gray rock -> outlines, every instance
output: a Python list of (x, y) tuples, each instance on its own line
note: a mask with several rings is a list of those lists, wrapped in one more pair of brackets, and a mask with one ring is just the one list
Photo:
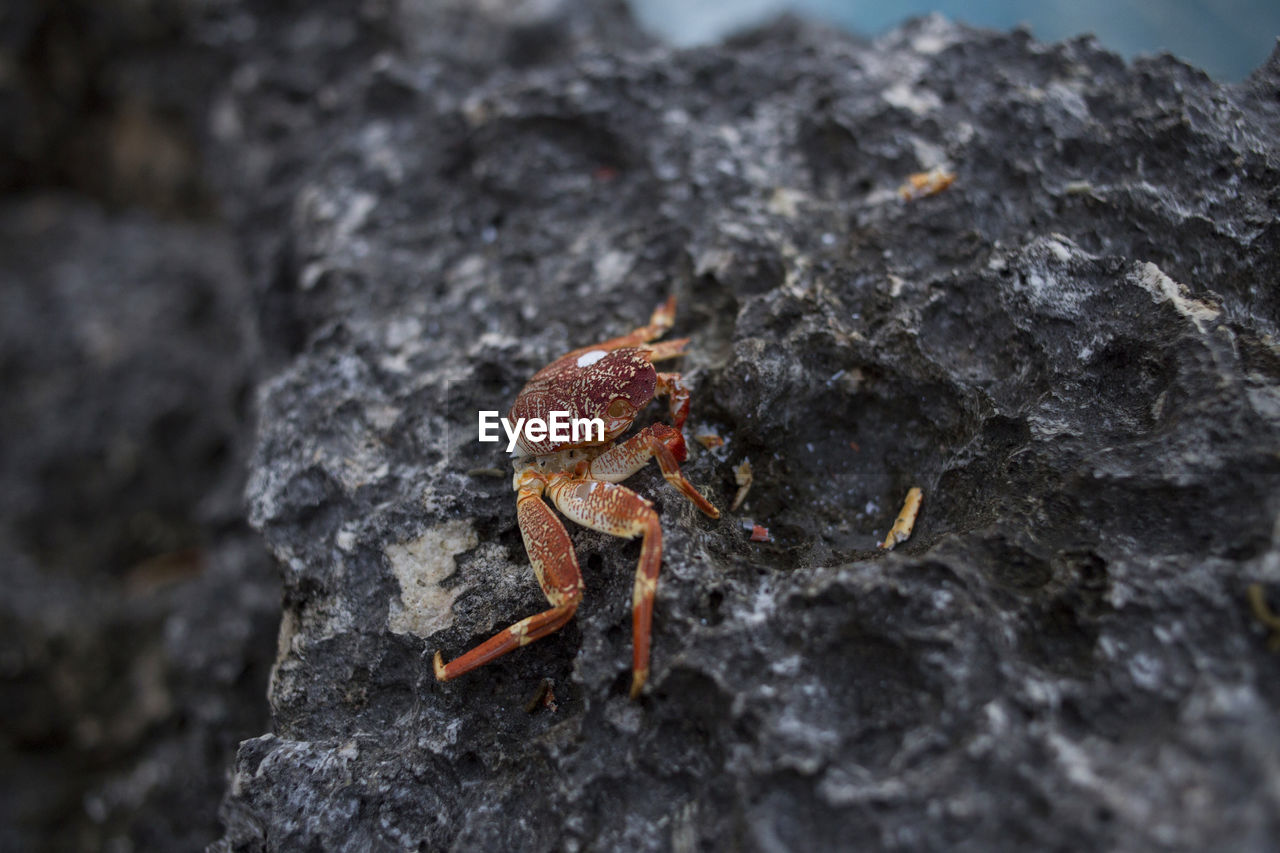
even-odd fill
[(216, 840), (218, 804), (237, 742), (268, 724), (263, 698), (278, 619), (279, 581), (261, 542), (244, 524), (243, 493), (250, 413), (258, 360), (249, 291), (229, 235), (217, 226), (164, 224), (140, 213), (109, 215), (83, 199), (45, 196), (0, 203), (0, 587), (0, 848), (17, 850), (192, 849)]
[[(1155, 849), (1269, 849), (1280, 829), (1280, 721), (1273, 652), (1245, 597), (1250, 583), (1280, 584), (1280, 359), (1277, 352), (1278, 56), (1241, 87), (1223, 86), (1167, 56), (1126, 64), (1088, 39), (1049, 45), (924, 18), (869, 43), (791, 22), (764, 28), (712, 49), (596, 50), (589, 38), (522, 68), (496, 54), (491, 69), (464, 63), (420, 20), (386, 10), (378, 31), (403, 33), (399, 43), (349, 35), (319, 106), (284, 102), (262, 81), (308, 69), (266, 56), (222, 100), (224, 168), (247, 178), (230, 193), (271, 329), (290, 330), (291, 363), (262, 388), (263, 416), (248, 489), (252, 518), (285, 572), (284, 628), (271, 684), (272, 732), (242, 744), (226, 802), (224, 849)], [(566, 629), (444, 686), (432, 678), (430, 654), (453, 656), (544, 605), (524, 556), (507, 479), (467, 473), (505, 461), (473, 438), (477, 409), (505, 409), (528, 375), (565, 350), (636, 326), (668, 292), (681, 298), (676, 333), (694, 338), (681, 369), (696, 390), (689, 435), (713, 430), (727, 441), (715, 452), (693, 446), (685, 472), (724, 510), (734, 494), (733, 465), (750, 458), (756, 481), (741, 510), (703, 519), (648, 469), (630, 482), (659, 505), (665, 536), (650, 685), (640, 702), (628, 701), (631, 580), (639, 546), (573, 528), (586, 580), (585, 603)], [(926, 494), (914, 536), (891, 554), (877, 549), (908, 487)], [(910, 174), (936, 168), (955, 173), (950, 189), (908, 202), (898, 192)], [(547, 679), (557, 707), (525, 708)], [(749, 522), (768, 526), (774, 542), (749, 541)]]

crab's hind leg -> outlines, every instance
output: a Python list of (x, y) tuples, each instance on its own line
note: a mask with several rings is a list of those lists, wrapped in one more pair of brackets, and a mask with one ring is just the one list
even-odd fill
[(517, 506), (519, 524), (529, 558), (541, 587), (552, 607), (520, 621), (496, 634), (488, 640), (446, 664), (438, 650), (434, 658), (434, 671), (438, 680), (446, 681), (485, 664), (513, 650), (557, 631), (572, 617), (582, 598), (582, 578), (571, 541), (564, 527), (542, 499), (540, 487), (520, 489)]
[(662, 554), (662, 535), (658, 517), (649, 501), (624, 486), (606, 482), (575, 480), (553, 484), (547, 491), (555, 505), (565, 516), (578, 523), (604, 533), (624, 538), (644, 537), (636, 573), (633, 594), (633, 676), (630, 694), (634, 700), (647, 680), (649, 669), (651, 625), (655, 592)]

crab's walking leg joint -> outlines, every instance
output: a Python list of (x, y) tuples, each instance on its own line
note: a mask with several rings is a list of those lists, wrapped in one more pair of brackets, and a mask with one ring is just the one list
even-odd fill
[(613, 483), (576, 480), (560, 480), (551, 484), (547, 493), (560, 512), (573, 521), (601, 532), (624, 538), (644, 537), (633, 592), (633, 678), (630, 694), (633, 699), (638, 696), (649, 674), (650, 636), (654, 598), (662, 554), (662, 534), (658, 518), (650, 502), (624, 486)]
[(517, 501), (518, 520), (528, 554), (539, 583), (552, 608), (529, 617), (501, 631), (485, 642), (445, 665), (439, 651), (435, 653), (434, 668), (438, 680), (446, 681), (485, 664), (517, 648), (559, 630), (574, 614), (582, 598), (582, 578), (571, 541), (564, 527), (541, 498), (542, 484), (536, 481), (531, 487), (521, 488)]
[(719, 518), (720, 512), (684, 476), (678, 464), (686, 458), (687, 452), (683, 436), (678, 430), (664, 424), (658, 423), (645, 428), (631, 438), (589, 461), (583, 469), (586, 478), (616, 483), (625, 480), (645, 465), (651, 458), (656, 459), (664, 478), (710, 518)]

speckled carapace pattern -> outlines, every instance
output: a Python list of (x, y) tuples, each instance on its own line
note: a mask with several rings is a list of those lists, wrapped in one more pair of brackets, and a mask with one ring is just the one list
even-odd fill
[[(509, 417), (513, 422), (519, 418), (549, 418), (552, 411), (568, 411), (571, 418), (602, 418), (611, 401), (623, 397), (638, 411), (653, 399), (658, 375), (642, 349), (626, 346), (609, 351), (588, 347), (571, 352), (537, 372), (528, 382), (511, 408)], [(543, 455), (568, 447), (572, 443), (549, 440), (530, 442), (522, 432), (517, 446), (527, 455)]]

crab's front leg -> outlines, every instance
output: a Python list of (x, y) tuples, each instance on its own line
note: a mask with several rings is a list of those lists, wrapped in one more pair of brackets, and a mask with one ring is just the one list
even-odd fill
[(547, 489), (547, 494), (561, 513), (575, 522), (604, 533), (624, 538), (644, 537), (636, 573), (633, 594), (633, 677), (630, 695), (634, 700), (647, 680), (649, 669), (651, 625), (655, 592), (662, 555), (662, 535), (658, 517), (649, 501), (624, 486), (608, 482), (566, 479), (553, 482)]
[(446, 681), (485, 664), (513, 650), (557, 631), (573, 616), (582, 598), (582, 578), (571, 541), (564, 527), (541, 497), (544, 486), (542, 479), (530, 477), (520, 489), (517, 501), (518, 521), (528, 555), (540, 586), (552, 607), (520, 621), (498, 633), (485, 642), (446, 664), (438, 650), (434, 657), (434, 671), (438, 680)]
[(664, 478), (704, 513), (714, 519), (720, 516), (718, 509), (705, 498), (684, 476), (679, 465), (687, 456), (686, 444), (679, 430), (665, 424), (655, 423), (645, 428), (623, 443), (580, 465), (580, 477), (611, 482), (620, 482), (630, 477), (652, 459), (657, 461)]

